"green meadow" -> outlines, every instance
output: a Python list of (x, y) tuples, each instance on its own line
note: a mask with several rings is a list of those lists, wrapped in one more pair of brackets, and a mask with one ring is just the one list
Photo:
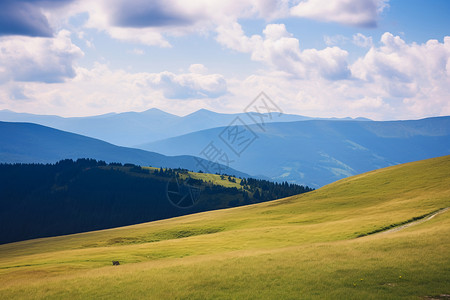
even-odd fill
[[(181, 173), (179, 173), (180, 178), (186, 180), (187, 178), (191, 178), (201, 180), (205, 182), (210, 182), (215, 185), (218, 185), (226, 187), (235, 187), (238, 189), (242, 189), (242, 186), (240, 185), (241, 179), (234, 176), (230, 176), (226, 175), (221, 177), (221, 175), (205, 173), (201, 173), (189, 171), (188, 170), (185, 174)], [(143, 167), (143, 169), (146, 169), (151, 171), (155, 171), (159, 169), (160, 168), (150, 167)], [(233, 181), (228, 180), (229, 177), (233, 179)]]
[[(450, 292), (450, 210), (444, 210), (450, 206), (450, 156), (446, 156), (382, 169), (341, 180), (309, 193), (273, 201), (235, 208), (207, 212), (148, 223), (87, 233), (39, 239), (0, 245), (0, 299), (222, 299), (448, 299)], [(409, 222), (411, 226), (396, 231), (384, 232)], [(121, 262), (119, 266), (112, 266), (113, 260)]]

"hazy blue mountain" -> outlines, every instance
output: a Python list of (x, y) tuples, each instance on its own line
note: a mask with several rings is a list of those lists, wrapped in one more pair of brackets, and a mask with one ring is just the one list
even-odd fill
[[(133, 146), (168, 138), (201, 130), (223, 126), (227, 126), (231, 122), (237, 117), (241, 118), (246, 124), (252, 124), (256, 122), (245, 113), (235, 114), (226, 114), (218, 113), (202, 109), (188, 115), (181, 117), (156, 109), (151, 109), (143, 112), (127, 112), (118, 114), (114, 113), (90, 117), (81, 117), (65, 118), (57, 116), (20, 113), (4, 110), (0, 111), (0, 121), (15, 122), (30, 122), (103, 140), (117, 145), (126, 146)], [(260, 123), (262, 118), (265, 122), (285, 122), (309, 120), (313, 118), (301, 116), (284, 114), (273, 113), (269, 114), (261, 114), (260, 116), (252, 115)]]
[[(396, 164), (450, 154), (450, 117), (439, 117), (420, 120), (406, 121), (367, 122), (318, 120), (267, 124), (262, 128), (256, 125), (232, 127), (225, 127), (210, 129), (142, 145), (142, 149), (154, 151), (168, 155), (190, 154), (205, 157), (211, 154), (208, 150), (212, 145), (227, 155), (232, 167), (253, 175), (264, 175), (273, 180), (288, 181), (315, 187), (324, 185), (345, 177)], [(244, 130), (248, 133), (246, 137), (239, 140), (233, 134)], [(233, 152), (232, 148), (242, 148), (255, 137), (255, 140), (243, 151)], [(224, 141), (232, 146), (226, 145)]]
[(117, 145), (126, 146), (130, 146), (141, 141), (153, 140), (168, 137), (159, 129), (169, 127), (180, 117), (155, 109), (151, 109), (140, 113), (134, 112), (129, 112), (117, 114), (114, 113), (90, 117), (81, 117), (65, 118), (57, 116), (16, 113), (9, 111), (0, 111), (0, 120), (11, 122), (27, 122), (34, 123), (95, 138), (103, 140)]
[[(152, 152), (136, 149), (116, 146), (100, 140), (51, 128), (45, 126), (29, 123), (0, 122), (0, 163), (53, 163), (63, 159), (68, 159), (89, 158), (111, 162), (131, 163), (146, 166), (178, 168), (183, 168), (196, 171), (201, 170), (206, 171), (202, 166), (207, 166), (208, 162), (201, 159), (199, 164), (198, 158), (188, 155), (184, 155), (171, 157)], [(224, 166), (221, 166), (220, 170), (225, 173), (240, 176), (248, 176), (248, 175)]]

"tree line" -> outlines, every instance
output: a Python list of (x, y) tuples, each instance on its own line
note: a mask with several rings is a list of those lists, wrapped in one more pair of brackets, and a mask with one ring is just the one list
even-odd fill
[(0, 243), (4, 243), (40, 237), (53, 236), (109, 228), (146, 222), (204, 211), (261, 202), (284, 197), (311, 190), (310, 188), (286, 183), (275, 183), (268, 181), (248, 178), (242, 179), (240, 188), (229, 188), (198, 179), (190, 179), (188, 183), (201, 189), (200, 196), (196, 204), (191, 207), (182, 208), (174, 206), (168, 199), (168, 179), (188, 174), (188, 170), (180, 169), (159, 168), (153, 171), (131, 164), (109, 163), (92, 159), (79, 159), (75, 161), (68, 159), (52, 164), (0, 164)]

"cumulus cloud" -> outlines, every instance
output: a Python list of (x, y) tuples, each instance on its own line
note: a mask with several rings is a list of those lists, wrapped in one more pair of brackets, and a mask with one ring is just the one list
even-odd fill
[(39, 36), (43, 36), (47, 37), (52, 36), (52, 31), (46, 18), (35, 6), (29, 3), (13, 2), (2, 1), (0, 4), (0, 35), (18, 35)]
[(205, 33), (214, 29), (218, 25), (241, 18), (263, 18), (267, 20), (287, 15), (289, 8), (289, 0), (242, 0), (220, 1), (200, 0), (187, 2), (182, 0), (99, 0), (95, 1), (87, 0), (21, 0), (17, 1), (0, 1), (0, 35), (19, 35), (49, 37), (53, 35), (53, 28), (59, 28), (72, 17), (87, 13), (88, 19), (84, 26), (106, 32), (113, 38), (121, 40), (135, 42), (152, 46), (170, 47), (167, 36), (180, 36), (178, 35)]
[(116, 0), (112, 0), (107, 2), (110, 10), (112, 24), (116, 26), (125, 27), (135, 27), (139, 28), (146, 27), (181, 26), (190, 25), (195, 22), (194, 16), (189, 16), (184, 12), (178, 11), (178, 7), (174, 5), (171, 1), (158, 1), (136, 0), (130, 3), (130, 1)]
[(264, 62), (274, 70), (281, 71), (289, 75), (301, 78), (312, 76), (320, 76), (331, 80), (347, 78), (350, 74), (347, 62), (348, 52), (337, 47), (328, 47), (322, 50), (310, 49), (301, 50), (299, 40), (293, 37), (286, 29), (284, 24), (271, 24), (267, 25), (263, 32), (265, 36), (255, 35), (250, 37), (246, 36), (239, 24), (235, 22), (227, 26), (220, 26), (217, 30), (218, 34), (217, 41), (223, 45), (231, 49), (242, 52), (251, 53), (251, 60)]
[(267, 20), (288, 15), (289, 7), (289, 0), (280, 1), (274, 0), (242, 0), (220, 1), (200, 0), (187, 2), (182, 0), (156, 0), (152, 1), (140, 0), (100, 0), (96, 1), (80, 0), (80, 4), (73, 8), (72, 14), (88, 12), (89, 16), (86, 26), (107, 32), (112, 37), (116, 39), (136, 42), (152, 46), (170, 47), (167, 37), (191, 34), (205, 34), (221, 25), (235, 21), (240, 18), (263, 18)]
[(106, 31), (107, 31), (112, 38), (120, 40), (134, 43), (138, 43), (150, 46), (171, 47), (170, 43), (166, 39), (161, 33), (157, 31), (144, 28), (133, 28), (111, 27), (107, 27)]
[[(450, 37), (445, 37), (443, 41), (431, 40), (423, 44), (407, 43), (401, 38), (385, 32), (380, 39), (380, 47), (372, 45), (369, 50), (352, 64), (347, 66), (351, 73), (346, 80), (330, 80), (323, 76), (285, 77), (282, 73), (265, 71), (247, 77), (243, 82), (228, 80), (230, 93), (249, 99), (260, 90), (266, 91), (286, 111), (294, 112), (305, 115), (326, 117), (331, 115), (343, 117), (348, 116), (356, 117), (361, 116), (372, 118), (377, 120), (419, 118), (423, 117), (450, 114), (450, 103), (447, 98), (450, 93)], [(300, 57), (314, 57), (314, 52), (323, 50), (308, 49), (300, 51), (300, 56), (298, 50), (291, 51), (295, 59), (285, 65), (295, 65)], [(265, 54), (264, 41), (270, 37), (277, 41), (283, 38), (292, 38), (279, 28), (273, 31), (274, 35), (265, 36), (258, 47)], [(249, 41), (241, 37), (238, 41), (229, 41), (229, 45), (234, 45), (237, 50), (251, 49)], [(277, 46), (282, 58), (289, 57), (288, 52), (282, 51), (283, 47)], [(292, 45), (289, 49), (298, 49)], [(249, 54), (255, 50), (248, 50)]]
[[(422, 44), (408, 44), (399, 37), (387, 32), (381, 36), (381, 46), (379, 47), (370, 49), (364, 57), (358, 59), (352, 67), (352, 71), (356, 77), (368, 81), (378, 81), (384, 79), (388, 79), (394, 83), (403, 84), (417, 84), (418, 89), (418, 82), (427, 83), (443, 79), (448, 81), (449, 77), (448, 71), (446, 67), (450, 58), (450, 37), (445, 37), (443, 44), (436, 40), (430, 40), (426, 43)], [(412, 86), (408, 86), (405, 90), (409, 90)]]
[(221, 25), (216, 28), (217, 34), (216, 40), (221, 44), (227, 47), (227, 48), (241, 52), (252, 52), (254, 48), (262, 43), (262, 37), (259, 35), (254, 35), (250, 37), (246, 36), (240, 24), (236, 22), (232, 22), (225, 25)]
[[(96, 1), (84, 0), (65, 0), (61, 1), (51, 0), (22, 0), (0, 2), (0, 34), (17, 34), (50, 37), (53, 32), (52, 28), (59, 27), (61, 19), (68, 21), (70, 17), (83, 13), (87, 13), (88, 19), (84, 26), (106, 32), (115, 39), (152, 46), (171, 47), (167, 37), (191, 34), (205, 34), (221, 26), (228, 26), (239, 19), (258, 18), (269, 20), (291, 16), (311, 17), (312, 11), (316, 12), (316, 16), (323, 14), (335, 21), (342, 22), (347, 21), (359, 24), (369, 24), (385, 6), (385, 0), (373, 0), (365, 1), (343, 0), (334, 1), (332, 5), (324, 0), (307, 0), (290, 9), (290, 0), (242, 0), (220, 1), (200, 0), (187, 2), (182, 0), (156, 0), (152, 1), (140, 0), (100, 0)], [(328, 10), (324, 12), (317, 12), (317, 7)], [(67, 6), (65, 10), (60, 9), (63, 5)]]
[(358, 34), (353, 35), (352, 42), (356, 45), (363, 48), (372, 47), (373, 45), (372, 37), (367, 37), (364, 35), (360, 33), (356, 33)]
[[(227, 83), (222, 75), (218, 74), (176, 73), (169, 72), (153, 73), (146, 72), (132, 73), (122, 70), (112, 70), (105, 64), (96, 63), (92, 68), (75, 67), (76, 76), (71, 80), (59, 83), (47, 84), (40, 82), (10, 82), (0, 85), (0, 99), (6, 100), (1, 107), (17, 111), (22, 111), (35, 113), (54, 114), (69, 116), (76, 116), (100, 114), (109, 112), (140, 111), (153, 107), (176, 113), (184, 113), (196, 110), (200, 107), (208, 107), (207, 103), (211, 103), (211, 108), (215, 107), (214, 103), (218, 102), (217, 96), (228, 94)], [(25, 101), (18, 101), (21, 97)]]
[(50, 37), (53, 35), (53, 31), (43, 10), (50, 10), (55, 7), (59, 7), (71, 2), (73, 0), (63, 0), (59, 1), (55, 0), (38, 1), (34, 0), (23, 0), (19, 1), (0, 1), (0, 35), (18, 35), (31, 36)]
[[(450, 92), (450, 36), (441, 41), (431, 40), (423, 44), (407, 43), (400, 38), (386, 32), (382, 37), (379, 47), (373, 47), (350, 67), (353, 76), (345, 80), (331, 80), (322, 76), (288, 77), (282, 72), (275, 68), (254, 73), (244, 78), (225, 78), (219, 74), (210, 74), (204, 65), (198, 64), (190, 65), (188, 71), (183, 73), (164, 72), (158, 73), (129, 73), (123, 70), (110, 70), (107, 65), (98, 64), (92, 69), (76, 67), (76, 76), (70, 81), (50, 85), (39, 82), (23, 82), (15, 89), (6, 85), (0, 86), (0, 97), (4, 102), (2, 107), (20, 111), (74, 115), (96, 114), (117, 111), (143, 110), (152, 107), (157, 107), (171, 112), (188, 113), (202, 107), (206, 107), (219, 111), (235, 112), (242, 110), (246, 98), (249, 102), (263, 89), (284, 111), (311, 116), (328, 117), (362, 116), (380, 120), (387, 119), (414, 118), (450, 114), (450, 105), (448, 99)], [(260, 40), (260, 47), (268, 39), (276, 40), (293, 38), (280, 26), (275, 26), (254, 40)], [(248, 42), (252, 37), (248, 37), (239, 43), (231, 43), (240, 49), (248, 49), (247, 53), (251, 54), (255, 51)], [(317, 54), (306, 53), (304, 49), (300, 54), (312, 57)], [(25, 101), (13, 100), (27, 97)]]
[(293, 16), (303, 17), (328, 22), (335, 22), (347, 25), (363, 27), (376, 27), (378, 15), (382, 12), (387, 5), (388, 0), (368, 0), (364, 1), (358, 0), (336, 0), (332, 1), (326, 0), (305, 0), (290, 9)]
[[(228, 80), (229, 84), (230, 94), (239, 95), (239, 99), (253, 99), (258, 92), (262, 90), (268, 94), (277, 104), (284, 111), (297, 114), (316, 117), (328, 117), (332, 116), (339, 117), (365, 117), (377, 120), (394, 119), (421, 116), (412, 114), (406, 108), (405, 104), (398, 105), (390, 100), (380, 95), (375, 86), (354, 80), (346, 80), (332, 81), (322, 78), (307, 78), (303, 79), (295, 78), (287, 78), (277, 73), (262, 73), (249, 76), (244, 81), (234, 81)], [(236, 111), (242, 107), (242, 103), (231, 101), (229, 105), (234, 105)]]
[[(245, 0), (219, 1), (199, 0), (187, 2), (181, 0), (153, 1), (97, 0), (60, 1), (71, 5), (60, 8), (56, 0), (36, 1), (0, 1), (0, 47), (0, 98), (3, 106), (15, 110), (46, 113), (84, 114), (117, 111), (141, 110), (154, 106), (172, 111), (189, 112), (201, 106), (224, 111), (238, 111), (242, 109), (242, 99), (252, 99), (263, 89), (286, 111), (313, 116), (364, 116), (376, 119), (417, 117), (450, 114), (450, 36), (441, 41), (431, 40), (423, 44), (407, 43), (399, 37), (386, 32), (374, 46), (372, 38), (359, 33), (346, 37), (337, 35), (323, 38), (328, 47), (321, 49), (305, 49), (301, 43), (301, 37), (294, 37), (283, 24), (268, 24), (260, 34), (246, 35), (238, 20), (252, 18), (271, 20), (282, 17), (295, 16), (355, 26), (375, 27), (378, 17), (389, 1), (375, 0), (338, 0), (334, 1), (314, 0), (297, 1), (291, 11), (288, 0)], [(244, 78), (226, 78), (220, 74), (211, 74), (203, 64), (193, 64), (184, 72), (130, 73), (123, 70), (110, 70), (107, 65), (97, 64), (89, 69), (77, 67), (76, 61), (84, 54), (71, 40), (68, 31), (61, 31), (52, 38), (54, 28), (65, 28), (60, 24), (81, 13), (88, 19), (80, 29), (89, 32), (93, 28), (108, 34), (113, 38), (134, 43), (129, 49), (138, 55), (145, 51), (136, 43), (170, 48), (169, 39), (186, 34), (207, 34), (214, 29), (217, 42), (231, 50), (247, 54), (252, 61), (261, 62), (262, 68)], [(366, 49), (366, 53), (352, 64), (348, 62), (348, 53), (342, 47), (351, 43)], [(10, 8), (20, 2), (20, 8)]]
[(348, 38), (342, 35), (338, 35), (330, 36), (325, 35), (324, 37), (324, 41), (327, 46), (332, 46), (341, 44), (345, 44), (348, 40)]
[(136, 73), (129, 73), (122, 70), (111, 71), (106, 65), (97, 64), (93, 70), (88, 70), (83, 68), (79, 68), (79, 73), (74, 80), (76, 82), (84, 82), (94, 80), (97, 75), (100, 82), (105, 78), (105, 82), (110, 81), (112, 87), (116, 83), (119, 85), (129, 86), (130, 91), (139, 91), (143, 92), (151, 90), (154, 91), (161, 91), (163, 95), (166, 99), (187, 99), (210, 98), (216, 98), (227, 93), (227, 82), (223, 76), (219, 74), (206, 74), (206, 67), (200, 64), (195, 64), (190, 66), (190, 72), (178, 74), (166, 71), (158, 73), (150, 73), (146, 72)]
[(206, 74), (208, 70), (203, 64), (192, 64), (189, 66), (189, 70), (191, 73)]
[(0, 80), (32, 81), (36, 81), (49, 83), (62, 82), (67, 78), (74, 78), (75, 72), (73, 65), (75, 60), (83, 56), (82, 50), (72, 43), (70, 37), (70, 33), (65, 30), (61, 30), (54, 38), (15, 36), (0, 38), (0, 64), (2, 68), (0, 75)]
[[(181, 14), (170, 11), (171, 1), (168, 1), (165, 6), (161, 1), (146, 1), (138, 0), (134, 1), (114, 0), (102, 0), (96, 1), (80, 0), (77, 5), (72, 7), (72, 15), (79, 14), (84, 12), (88, 12), (88, 19), (85, 25), (87, 28), (91, 28), (106, 32), (114, 39), (151, 46), (169, 47), (171, 46), (164, 34), (173, 33), (176, 28), (183, 28), (190, 22)], [(186, 19), (186, 22), (182, 22), (181, 19)]]
[(176, 74), (169, 72), (161, 72), (163, 73), (149, 75), (150, 83), (154, 88), (161, 88), (165, 97), (169, 99), (187, 99), (210, 98), (216, 98), (223, 95), (227, 92), (227, 86), (225, 78), (219, 74), (204, 74), (196, 73)]
[(447, 115), (449, 113), (447, 104), (450, 91), (450, 37), (445, 37), (443, 43), (436, 40), (430, 40), (423, 44), (407, 43), (399, 37), (387, 32), (381, 36), (381, 46), (371, 48), (364, 57), (360, 58), (352, 65), (351, 69), (354, 76), (362, 81), (367, 85), (375, 86), (383, 96), (400, 99), (412, 113), (418, 114), (421, 110), (441, 115), (443, 107), (447, 107)]

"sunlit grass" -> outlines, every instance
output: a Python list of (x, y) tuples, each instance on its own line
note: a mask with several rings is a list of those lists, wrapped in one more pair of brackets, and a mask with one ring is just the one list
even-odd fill
[[(450, 293), (450, 254), (450, 212), (445, 212), (426, 222), (391, 234), (378, 234), (357, 238), (361, 234), (369, 233), (390, 225), (404, 222), (450, 205), (450, 156), (375, 171), (343, 180), (307, 194), (249, 206), (203, 213), (120, 228), (67, 236), (27, 241), (0, 246), (0, 298), (67, 298), (83, 299), (101, 297), (112, 298), (217, 299), (268, 298), (297, 299), (301, 298), (332, 299), (391, 299), (420, 297)], [(113, 267), (111, 260), (119, 260), (122, 265)]]
[[(215, 174), (203, 173), (189, 171), (185, 174), (179, 173), (179, 175), (182, 179), (186, 179), (189, 177), (195, 179), (199, 179), (204, 181), (205, 182), (230, 188), (231, 187), (235, 187), (242, 190), (242, 186), (240, 186), (241, 179), (233, 176), (225, 175), (223, 176)], [(157, 170), (159, 170), (159, 168), (151, 167), (143, 167), (143, 169), (147, 169), (153, 172)], [(234, 181), (230, 181), (229, 179), (230, 178)]]

